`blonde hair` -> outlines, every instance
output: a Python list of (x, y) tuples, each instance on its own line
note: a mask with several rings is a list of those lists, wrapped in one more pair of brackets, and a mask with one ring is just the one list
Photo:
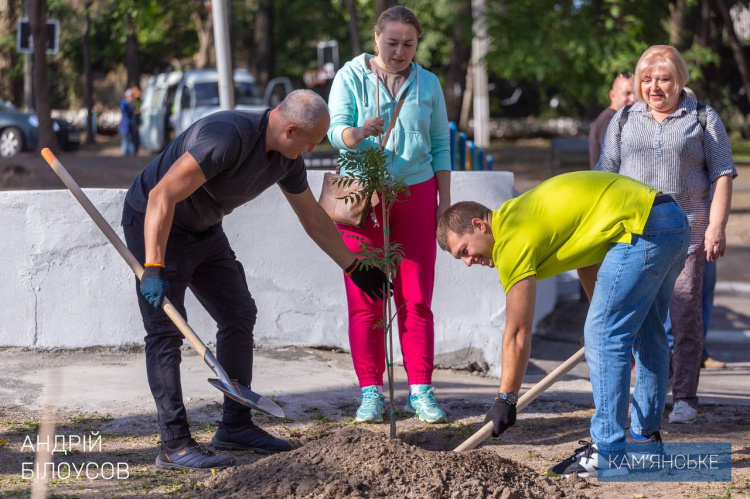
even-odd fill
[(655, 45), (648, 48), (641, 56), (636, 66), (634, 90), (638, 101), (645, 101), (641, 89), (641, 84), (644, 73), (648, 72), (654, 69), (660, 68), (665, 70), (673, 77), (678, 88), (678, 94), (686, 86), (689, 79), (689, 74), (687, 66), (684, 60), (677, 49), (671, 46), (665, 45)]

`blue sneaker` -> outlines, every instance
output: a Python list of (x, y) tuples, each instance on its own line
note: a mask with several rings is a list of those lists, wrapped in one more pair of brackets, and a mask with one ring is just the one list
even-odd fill
[(221, 469), (235, 465), (235, 459), (229, 456), (216, 454), (210, 449), (191, 438), (189, 442), (181, 448), (174, 450), (166, 449), (163, 445), (159, 454), (156, 459), (156, 466), (160, 469), (175, 469), (198, 470)]
[(404, 411), (415, 414), (422, 421), (429, 423), (443, 423), (447, 422), (446, 414), (440, 407), (434, 396), (434, 388), (430, 385), (416, 385), (418, 390), (417, 394), (410, 395), (409, 400), (404, 408)]
[(363, 387), (361, 391), (361, 404), (356, 412), (355, 421), (359, 423), (374, 423), (383, 422), (384, 397), (378, 393), (377, 386), (371, 385), (372, 386)]

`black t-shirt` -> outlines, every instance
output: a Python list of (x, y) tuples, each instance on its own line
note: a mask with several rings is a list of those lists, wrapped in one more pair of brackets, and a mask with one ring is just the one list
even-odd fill
[(603, 110), (593, 123), (589, 135), (589, 145), (590, 167), (593, 168), (599, 161), (602, 148), (608, 126), (612, 118), (617, 112), (608, 106), (607, 108)]
[(199, 232), (205, 230), (221, 221), (223, 217), (238, 207), (257, 197), (270, 186), (276, 183), (285, 191), (294, 194), (303, 193), (308, 187), (305, 165), (302, 157), (292, 160), (275, 151), (267, 154), (265, 148), (265, 134), (270, 110), (260, 111), (223, 111), (212, 114), (196, 122), (180, 135), (138, 175), (126, 196), (126, 202), (135, 210), (145, 215), (149, 192), (184, 153), (189, 152), (198, 163), (207, 181), (186, 199), (176, 205), (174, 224), (184, 229)]

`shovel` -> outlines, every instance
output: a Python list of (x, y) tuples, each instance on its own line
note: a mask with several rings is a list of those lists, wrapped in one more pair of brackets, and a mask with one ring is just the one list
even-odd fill
[[(557, 381), (585, 358), (584, 348), (581, 349), (554, 370), (522, 396), (518, 401), (516, 409), (519, 412), (528, 405)], [(453, 452), (461, 452), (473, 449), (492, 435), (493, 429), (493, 423), (490, 421), (464, 442), (456, 448)]]
[[(177, 310), (165, 296), (162, 309), (178, 328), (193, 348), (219, 378), (209, 378), (208, 382), (229, 397), (241, 404), (277, 417), (285, 417), (283, 410), (271, 400), (258, 394), (230, 379), (213, 354), (200, 339)], [(142, 266), (91, 202), (61, 163), (47, 147), (40, 152), (44, 158), (58, 176), (131, 268), (139, 280), (144, 272)]]

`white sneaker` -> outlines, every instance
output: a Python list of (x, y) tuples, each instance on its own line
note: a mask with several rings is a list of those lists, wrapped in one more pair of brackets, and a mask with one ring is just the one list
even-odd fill
[(669, 423), (673, 423), (690, 424), (695, 422), (697, 417), (697, 410), (693, 408), (686, 402), (682, 400), (680, 400), (675, 403), (674, 408), (669, 417)]

